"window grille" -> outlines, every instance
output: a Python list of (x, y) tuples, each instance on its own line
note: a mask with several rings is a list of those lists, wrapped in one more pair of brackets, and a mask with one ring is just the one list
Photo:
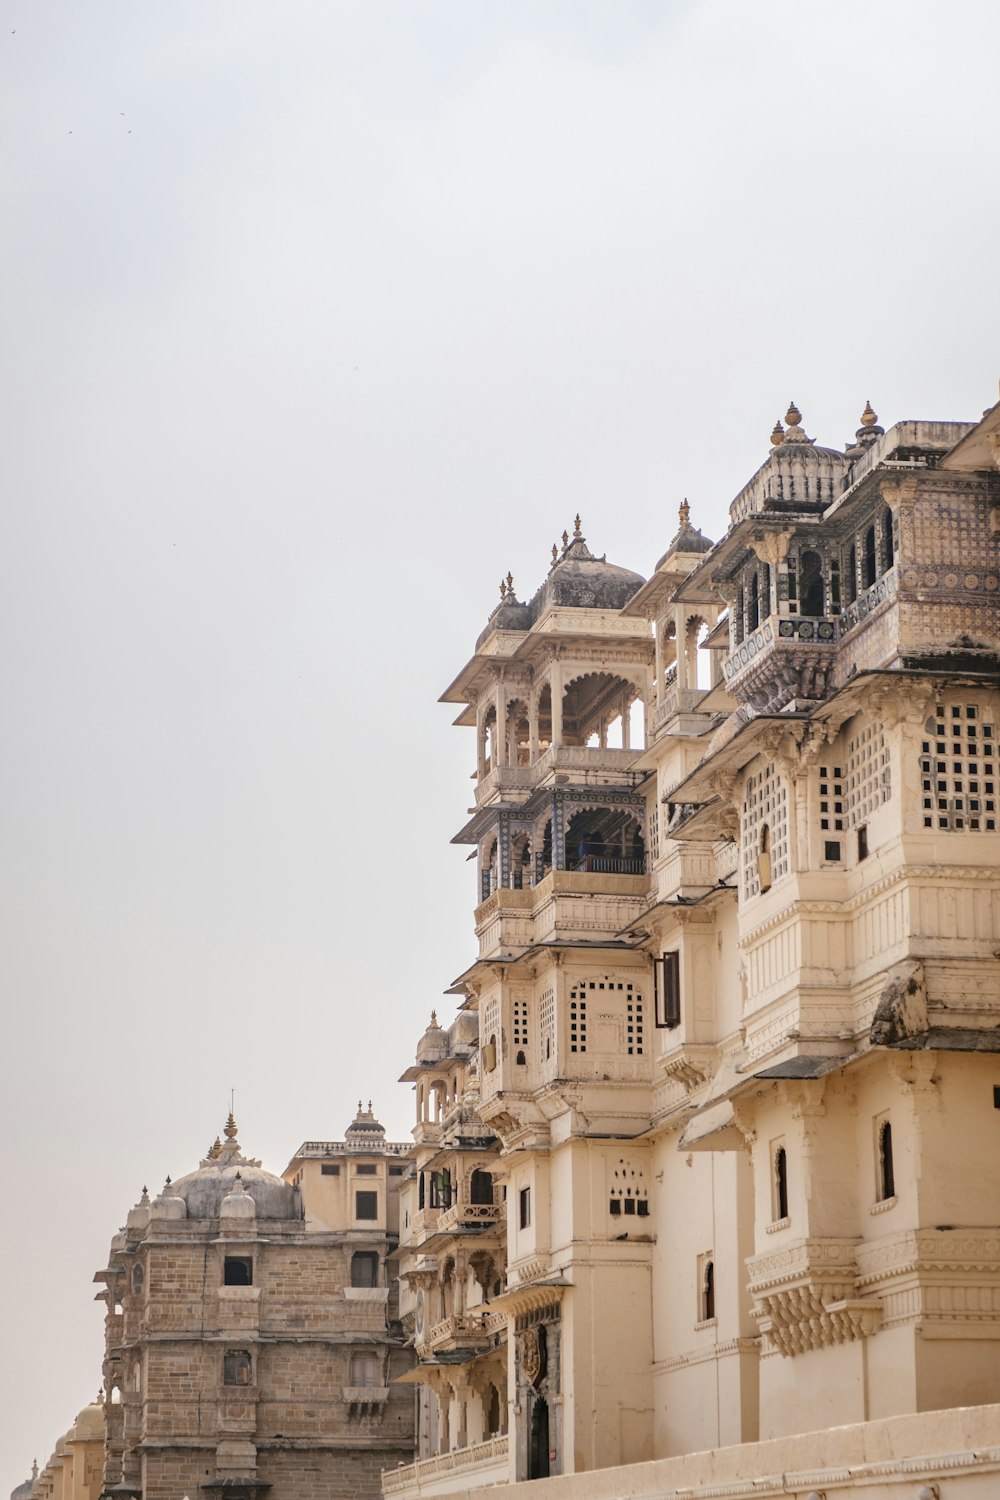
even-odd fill
[(785, 779), (771, 763), (749, 776), (746, 781), (743, 810), (742, 863), (744, 900), (760, 894), (762, 888), (759, 858), (762, 847), (762, 835), (766, 827), (772, 885), (788, 873), (788, 799)]
[(528, 1046), (528, 1001), (523, 999), (513, 1001), (513, 1047), (519, 1047)]
[(924, 828), (953, 831), (995, 831), (997, 827), (997, 757), (995, 727), (991, 715), (974, 703), (939, 704), (926, 722), (920, 762)]
[(868, 722), (847, 740), (846, 790), (845, 809), (847, 818), (846, 827), (854, 828), (866, 822), (873, 812), (889, 799), (891, 791), (889, 757), (882, 725)]

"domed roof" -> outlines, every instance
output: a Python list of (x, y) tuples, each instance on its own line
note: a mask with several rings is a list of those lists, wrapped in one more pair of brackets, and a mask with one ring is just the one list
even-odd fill
[(165, 1191), (169, 1198), (183, 1200), (188, 1218), (210, 1219), (219, 1218), (223, 1199), (239, 1189), (235, 1179), (240, 1178), (244, 1190), (253, 1201), (258, 1219), (302, 1219), (302, 1212), (298, 1196), (294, 1188), (280, 1178), (262, 1169), (260, 1161), (244, 1158), (237, 1140), (237, 1128), (231, 1113), (224, 1131), (226, 1138), (224, 1145), (215, 1144), (197, 1170), (169, 1184)]
[(531, 627), (532, 619), (530, 606), (517, 600), (514, 590), (512, 573), (508, 572), (507, 577), (500, 582), (500, 600), (489, 617), (487, 624), (477, 639), (477, 650), (494, 631), (526, 631)]
[(362, 1108), (362, 1103), (359, 1099), (357, 1115), (345, 1132), (345, 1140), (355, 1145), (369, 1144), (374, 1149), (378, 1149), (382, 1146), (385, 1136), (385, 1129), (373, 1114), (370, 1100), (366, 1111)]
[(105, 1434), (105, 1420), (103, 1404), (95, 1402), (84, 1407), (78, 1415), (71, 1433), (71, 1439), (75, 1441), (99, 1440), (103, 1441)]
[(577, 514), (572, 540), (564, 533), (564, 549), (561, 556), (555, 557), (548, 577), (532, 602), (535, 619), (547, 603), (582, 608), (621, 609), (645, 582), (643, 576), (629, 569), (607, 562), (606, 557), (596, 557), (591, 552), (582, 533), (580, 518)]
[(659, 570), (670, 557), (678, 553), (689, 553), (704, 554), (711, 550), (715, 543), (690, 523), (690, 507), (686, 498), (679, 508), (679, 527), (666, 552), (658, 559), (654, 572)]
[(28, 1500), (38, 1476), (39, 1471), (36, 1459), (32, 1466), (32, 1476), (14, 1489), (11, 1493), (10, 1500)]
[(776, 422), (771, 438), (772, 444), (770, 457), (792, 457), (805, 461), (834, 458), (843, 462), (845, 455), (841, 450), (820, 446), (801, 429), (802, 415), (792, 401), (786, 414), (787, 429), (783, 429), (780, 421)]
[(449, 1056), (449, 1040), (447, 1031), (439, 1025), (436, 1011), (432, 1011), (430, 1023), (418, 1043), (416, 1051), (416, 1059), (418, 1063), (432, 1063)]

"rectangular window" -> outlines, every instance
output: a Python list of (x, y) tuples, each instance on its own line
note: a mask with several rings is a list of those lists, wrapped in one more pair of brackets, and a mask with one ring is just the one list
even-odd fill
[(360, 1164), (356, 1166), (356, 1175), (376, 1175), (378, 1170), (376, 1164)]
[(339, 1165), (325, 1163), (321, 1165), (321, 1175), (339, 1176), (340, 1171)]
[(249, 1386), (252, 1382), (252, 1360), (249, 1352), (245, 1350), (229, 1350), (224, 1354), (223, 1367), (223, 1384), (230, 1386)]
[(388, 1172), (390, 1177), (398, 1177), (404, 1175), (405, 1168), (400, 1165), (389, 1165)]
[(857, 854), (858, 862), (861, 862), (868, 857), (869, 850), (867, 825), (862, 825), (857, 830)]
[(378, 1194), (373, 1191), (360, 1191), (355, 1191), (355, 1216), (356, 1220), (373, 1221), (378, 1219)]
[(531, 1191), (530, 1187), (525, 1187), (520, 1190), (519, 1195), (519, 1227), (522, 1229), (529, 1227), (531, 1222)]
[(659, 959), (654, 960), (655, 992), (655, 1026), (659, 1029), (674, 1029), (680, 1024), (681, 1016), (680, 973), (680, 956), (678, 951), (665, 952)]
[(252, 1272), (253, 1264), (252, 1257), (234, 1256), (226, 1256), (224, 1260), (224, 1286), (249, 1286), (253, 1284)]

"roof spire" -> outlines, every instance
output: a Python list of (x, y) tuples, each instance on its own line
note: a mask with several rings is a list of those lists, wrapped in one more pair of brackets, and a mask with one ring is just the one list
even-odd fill
[(877, 424), (878, 419), (876, 414), (871, 405), (870, 400), (866, 400), (865, 408), (860, 419), (862, 427), (871, 427)]
[(499, 589), (501, 600), (505, 599), (507, 591), (507, 586), (505, 580), (501, 579), (499, 586)]
[(562, 536), (562, 555), (565, 556), (569, 546), (569, 536), (568, 531), (564, 529)]
[(773, 447), (779, 446), (783, 443), (785, 436), (785, 431), (779, 419), (775, 425), (770, 437), (770, 440)]
[(575, 517), (574, 526), (574, 540), (578, 539), (582, 539), (581, 521), (581, 517), (578, 512)]
[(680, 527), (685, 528), (689, 526), (690, 522), (690, 506), (686, 496), (679, 507), (678, 515)]
[(235, 1142), (238, 1131), (232, 1108), (228, 1115), (225, 1127), (223, 1133), (225, 1135), (227, 1142)]

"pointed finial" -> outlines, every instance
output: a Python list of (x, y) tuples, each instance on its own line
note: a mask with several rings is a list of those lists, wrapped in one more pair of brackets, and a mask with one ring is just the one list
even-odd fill
[(513, 577), (511, 572), (509, 571), (506, 577), (507, 592), (513, 596), (514, 591), (513, 584)]
[(369, 1115), (372, 1111), (372, 1102), (370, 1098), (368, 1102), (367, 1108)]
[[(37, 1457), (33, 1460), (32, 1471), (32, 1480), (37, 1480), (39, 1469), (37, 1461)], [(99, 1393), (99, 1397), (103, 1397), (103, 1393)]]
[(565, 529), (562, 535), (562, 551), (564, 556), (568, 549), (569, 543), (569, 534)]
[(877, 423), (878, 419), (876, 414), (871, 405), (870, 401), (866, 401), (866, 405), (860, 419), (861, 423), (863, 427), (872, 427)]
[(779, 419), (776, 423), (771, 435), (770, 439), (772, 446), (780, 446), (784, 440), (785, 435), (783, 427)]
[(499, 586), (499, 590), (501, 599), (502, 600), (506, 597), (507, 587), (505, 580), (501, 579)]
[(551, 556), (551, 563), (553, 567), (558, 560), (558, 547), (556, 543), (553, 542)]
[(167, 1175), (164, 1186), (167, 1188), (171, 1185), (172, 1181), (170, 1175)]
[(361, 1099), (359, 1098), (357, 1107), (359, 1116), (363, 1110), (363, 1104)]
[(575, 517), (574, 526), (574, 539), (582, 539), (581, 518), (578, 512)]
[(690, 506), (686, 496), (679, 507), (679, 522), (682, 529), (688, 527), (690, 523)]
[(148, 1187), (144, 1183), (141, 1193), (140, 1204), (147, 1204), (149, 1200), (148, 1195)]
[(432, 1009), (431, 1015), (431, 1019), (430, 1024), (435, 1027), (438, 1025), (438, 1021), (436, 1009)]
[(789, 427), (796, 427), (802, 422), (802, 415), (793, 402), (791, 402), (785, 417), (785, 421)]
[(229, 1113), (225, 1127), (223, 1132), (228, 1142), (235, 1142), (237, 1135), (237, 1127), (232, 1109)]

